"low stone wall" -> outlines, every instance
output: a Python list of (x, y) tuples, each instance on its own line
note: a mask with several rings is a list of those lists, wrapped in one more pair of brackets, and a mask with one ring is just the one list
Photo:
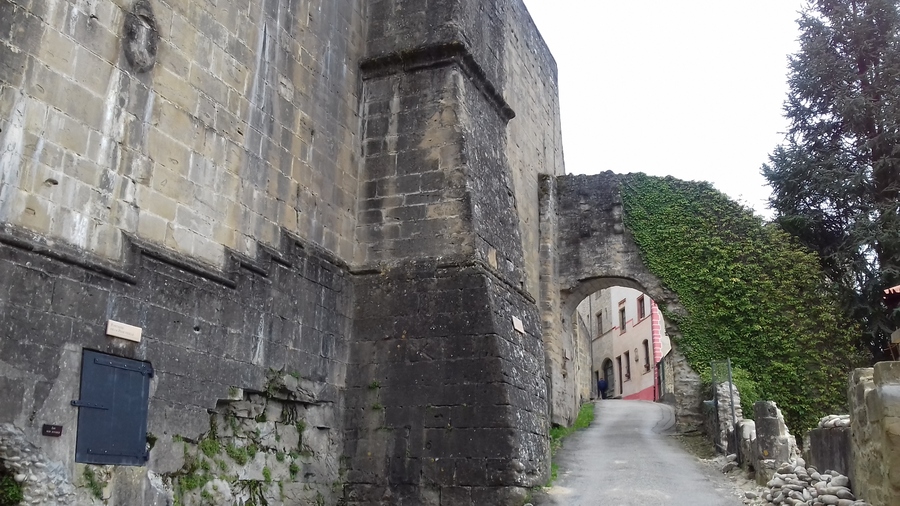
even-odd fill
[(808, 467), (805, 461), (798, 457), (788, 462), (780, 465), (770, 481), (765, 484), (769, 488), (761, 497), (764, 505), (820, 506), (824, 505), (847, 506), (871, 506), (866, 501), (858, 500), (850, 488), (850, 481), (848, 477), (832, 470), (827, 470), (820, 472), (813, 466)]
[(880, 362), (873, 369), (856, 369), (850, 377), (849, 396), (851, 415), (851, 436), (852, 460), (850, 477), (857, 495), (864, 497), (874, 506), (900, 505), (900, 362)]
[(745, 504), (772, 506), (778, 505), (809, 506), (835, 505), (840, 506), (870, 506), (867, 502), (858, 498), (851, 488), (851, 482), (845, 471), (830, 466), (830, 462), (841, 462), (840, 431), (849, 430), (844, 426), (848, 421), (846, 415), (830, 415), (822, 419), (813, 433), (818, 435), (807, 439), (806, 452), (817, 457), (819, 462), (807, 464), (807, 459), (801, 458), (794, 438), (789, 431), (777, 406), (772, 401), (760, 401), (754, 404), (755, 421), (741, 420), (736, 424), (737, 454), (729, 455), (723, 471), (727, 473), (735, 469), (740, 461), (744, 469), (753, 472), (761, 489), (747, 492)]
[(804, 452), (807, 462), (819, 469), (831, 469), (845, 475), (850, 475), (851, 448), (850, 419), (849, 415), (829, 415), (821, 420), (817, 428), (811, 430), (806, 436), (804, 445)]
[[(855, 370), (850, 377), (849, 390), (850, 415), (830, 415), (821, 419), (817, 428), (810, 431), (804, 446), (806, 459), (799, 458), (794, 441), (774, 403), (762, 400), (754, 405), (754, 422), (739, 421), (742, 461), (747, 470), (754, 471), (758, 483), (768, 488), (762, 495), (751, 494), (755, 504), (820, 504), (890, 506), (900, 506), (900, 362), (881, 362), (873, 368)], [(726, 472), (735, 466), (729, 462)]]

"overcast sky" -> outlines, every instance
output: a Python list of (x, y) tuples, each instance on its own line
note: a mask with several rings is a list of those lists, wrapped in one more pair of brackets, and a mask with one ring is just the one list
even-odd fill
[(716, 188), (770, 217), (765, 202), (770, 192), (759, 170), (769, 154), (782, 139), (786, 126), (781, 107), (786, 96), (787, 54), (797, 51), (797, 16), (803, 4), (800, 0), (757, 0), (749, 3), (730, 0), (524, 0), (556, 60), (559, 71), (561, 111), (567, 173), (588, 174), (604, 171), (637, 172), (712, 182)]

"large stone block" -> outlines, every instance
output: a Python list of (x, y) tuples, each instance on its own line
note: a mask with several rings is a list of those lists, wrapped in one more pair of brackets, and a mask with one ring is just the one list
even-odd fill
[(900, 362), (888, 361), (874, 364), (873, 381), (877, 384), (881, 385), (894, 384), (900, 384)]
[(851, 449), (851, 434), (849, 428), (818, 428), (810, 431), (808, 435), (810, 444), (808, 464), (823, 470), (829, 469), (834, 470), (844, 475), (850, 475)]

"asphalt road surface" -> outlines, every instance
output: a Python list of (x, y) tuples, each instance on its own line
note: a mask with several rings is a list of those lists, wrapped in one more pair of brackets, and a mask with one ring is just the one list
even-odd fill
[(734, 495), (733, 488), (724, 476), (713, 468), (703, 464), (690, 454), (671, 436), (674, 426), (674, 412), (666, 405), (644, 401), (602, 400), (595, 404), (595, 420), (589, 428), (575, 433), (568, 437), (554, 458), (559, 467), (559, 476), (553, 487), (535, 499), (535, 505), (575, 506), (741, 506), (744, 502)]

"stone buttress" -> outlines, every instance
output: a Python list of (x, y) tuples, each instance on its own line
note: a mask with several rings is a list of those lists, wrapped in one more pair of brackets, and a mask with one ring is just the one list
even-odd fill
[(545, 482), (548, 452), (544, 363), (539, 314), (533, 297), (524, 288), (523, 253), (509, 164), (506, 157), (507, 122), (515, 115), (503, 97), (504, 2), (453, 1), (433, 5), (422, 2), (396, 0), (371, 3), (367, 59), (363, 60), (362, 122), (363, 164), (359, 205), (360, 270), (356, 278), (345, 428), (349, 466), (346, 495), (351, 504), (415, 504), (419, 505), (522, 504), (529, 488)]

